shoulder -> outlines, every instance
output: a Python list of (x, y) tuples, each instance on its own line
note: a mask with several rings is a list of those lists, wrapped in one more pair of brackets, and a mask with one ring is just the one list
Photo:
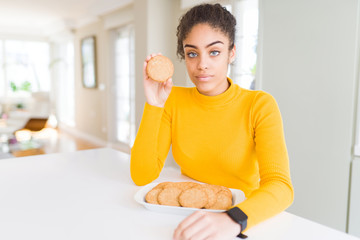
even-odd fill
[(240, 87), (238, 87), (241, 92), (241, 94), (246, 96), (249, 97), (253, 98), (266, 97), (264, 98), (268, 97), (272, 98), (272, 95), (269, 93), (265, 91), (261, 90), (253, 90)]
[(272, 104), (276, 104), (276, 101), (274, 97), (269, 93), (262, 90), (252, 90), (239, 87), (238, 90), (240, 93), (239, 95), (246, 101), (250, 103), (253, 107), (255, 105)]
[(253, 91), (255, 92), (255, 94), (254, 101), (259, 102), (276, 104), (276, 101), (274, 97), (269, 93), (262, 90)]
[(242, 99), (244, 103), (245, 101), (250, 108), (250, 110), (252, 115), (262, 114), (266, 112), (268, 113), (270, 112), (279, 111), (277, 102), (276, 101), (274, 97), (269, 93), (265, 91), (261, 90), (251, 90), (239, 87), (240, 94), (239, 94)]
[(261, 120), (274, 121), (272, 120), (277, 119), (276, 121), (280, 119), (281, 119), (281, 115), (279, 107), (275, 99), (270, 93), (260, 90), (253, 92), (253, 100), (251, 110), (251, 117), (255, 122), (254, 121), (254, 126), (258, 124), (255, 124), (263, 121)]

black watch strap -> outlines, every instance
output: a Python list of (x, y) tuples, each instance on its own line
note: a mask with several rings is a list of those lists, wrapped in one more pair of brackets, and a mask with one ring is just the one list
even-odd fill
[(241, 232), (240, 233), (237, 237), (244, 239), (248, 237), (242, 233), (246, 228), (247, 224), (247, 220), (248, 218), (246, 214), (240, 209), (237, 207), (235, 207), (225, 212), (237, 223), (240, 224), (241, 228)]

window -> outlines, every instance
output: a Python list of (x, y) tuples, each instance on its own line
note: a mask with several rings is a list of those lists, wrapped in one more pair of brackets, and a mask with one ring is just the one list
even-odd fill
[(115, 72), (114, 80), (115, 96), (114, 94), (115, 110), (115, 115), (116, 141), (123, 143), (130, 147), (132, 146), (135, 136), (135, 88), (134, 81), (135, 83), (134, 68), (134, 30), (133, 25), (128, 25), (114, 31), (115, 37), (114, 45), (115, 49), (115, 59), (114, 74)]
[(3, 66), (0, 79), (1, 81), (0, 85), (1, 87), (0, 96), (5, 97), (30, 97), (32, 92), (49, 92), (51, 85), (49, 69), (49, 46), (48, 42), (38, 41), (8, 40), (2, 40), (0, 43), (1, 50), (0, 51), (0, 62)]
[(237, 20), (236, 39), (235, 46), (236, 44), (236, 58), (234, 62), (230, 67), (230, 76), (234, 82), (238, 84), (242, 87), (249, 89), (255, 89), (255, 75), (256, 69), (257, 51), (258, 29), (258, 0), (237, 0), (233, 1), (231, 5), (226, 5), (227, 9), (235, 16)]

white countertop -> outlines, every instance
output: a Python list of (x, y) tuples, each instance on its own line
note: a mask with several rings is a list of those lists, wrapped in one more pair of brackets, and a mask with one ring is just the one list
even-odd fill
[[(129, 156), (121, 152), (106, 148), (69, 153), (53, 154), (0, 160), (0, 239), (13, 240), (25, 239), (30, 240), (84, 239), (88, 240), (111, 239), (126, 239), (167, 240), (172, 239), (172, 234), (177, 225), (183, 220), (185, 216), (150, 211), (134, 201), (134, 195), (141, 187), (136, 186), (130, 178), (129, 165)], [(284, 212), (246, 231), (249, 240), (257, 239), (276, 240), (318, 239), (335, 240), (348, 240), (357, 238), (286, 212)], [(174, 169), (164, 169), (158, 181), (174, 181), (187, 179)]]

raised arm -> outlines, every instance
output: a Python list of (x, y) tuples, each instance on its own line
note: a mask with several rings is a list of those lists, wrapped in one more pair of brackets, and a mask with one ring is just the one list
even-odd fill
[(172, 82), (171, 78), (164, 82), (157, 82), (148, 77), (146, 71), (146, 67), (149, 60), (156, 55), (152, 54), (145, 59), (143, 75), (144, 77), (144, 86), (146, 101), (142, 118), (134, 144), (131, 150), (131, 162), (130, 166), (131, 176), (136, 185), (144, 185), (150, 183), (158, 177), (162, 169), (171, 144), (171, 122), (170, 115), (166, 112), (164, 107), (172, 88)]

